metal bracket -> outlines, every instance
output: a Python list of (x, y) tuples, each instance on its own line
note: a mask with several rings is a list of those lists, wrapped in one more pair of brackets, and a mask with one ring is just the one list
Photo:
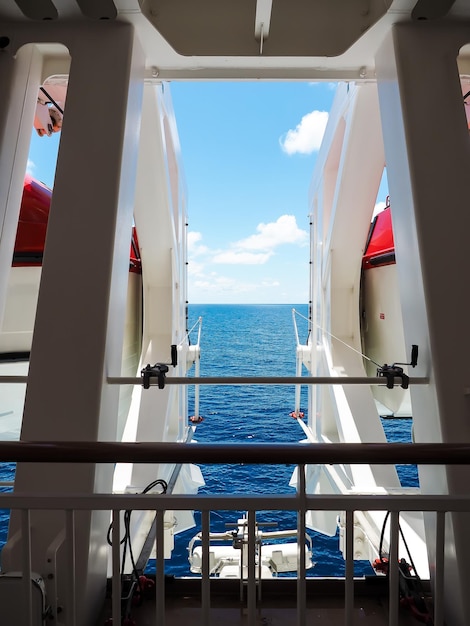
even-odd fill
[(377, 377), (385, 377), (387, 380), (387, 389), (393, 389), (394, 385), (394, 379), (397, 378), (401, 379), (401, 387), (404, 389), (408, 389), (409, 383), (409, 377), (404, 373), (403, 368), (399, 365), (408, 365), (414, 368), (417, 364), (418, 356), (418, 345), (412, 344), (411, 359), (409, 363), (394, 363), (391, 365), (385, 364), (377, 368)]
[(150, 385), (150, 378), (155, 376), (158, 380), (158, 389), (164, 389), (166, 380), (166, 374), (169, 370), (168, 365), (177, 366), (177, 345), (171, 345), (171, 363), (168, 364), (164, 363), (157, 363), (152, 366), (149, 364), (141, 370), (142, 385), (144, 389), (149, 389)]
[(157, 363), (152, 366), (149, 364), (141, 370), (142, 382), (144, 389), (149, 389), (150, 385), (150, 377), (158, 377), (158, 388), (162, 390), (165, 386), (166, 374), (169, 370), (168, 365), (161, 363)]
[(403, 389), (407, 389), (409, 384), (409, 377), (404, 373), (403, 368), (395, 365), (389, 365), (385, 364), (377, 369), (377, 377), (385, 377), (387, 380), (387, 385), (386, 385), (388, 389), (393, 389), (394, 385), (394, 379), (397, 378), (401, 379), (401, 386)]

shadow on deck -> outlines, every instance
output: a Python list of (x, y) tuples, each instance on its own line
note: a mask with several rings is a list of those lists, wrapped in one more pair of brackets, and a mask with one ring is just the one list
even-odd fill
[[(297, 626), (296, 587), (296, 579), (276, 579), (262, 581), (262, 598), (257, 600), (255, 626)], [(345, 585), (342, 579), (307, 579), (306, 584), (306, 623), (333, 626), (345, 625), (344, 597)], [(204, 626), (201, 604), (201, 579), (179, 579), (167, 578), (166, 583), (165, 610), (165, 626), (183, 626), (187, 624), (194, 626)], [(354, 624), (363, 624), (369, 626), (385, 626), (389, 625), (388, 604), (388, 580), (384, 577), (373, 577), (356, 580), (354, 584)], [(227, 580), (215, 579), (211, 581), (211, 598), (210, 621), (211, 626), (248, 626), (248, 617), (246, 605), (246, 587), (242, 602), (240, 598), (240, 580)], [(140, 606), (132, 606), (129, 613), (136, 626), (157, 626), (155, 616), (155, 593), (150, 592)], [(417, 626), (419, 622), (409, 608), (400, 607), (399, 618), (399, 626)], [(110, 600), (101, 619), (96, 626), (103, 626), (111, 613)], [(423, 583), (427, 594), (430, 584)]]

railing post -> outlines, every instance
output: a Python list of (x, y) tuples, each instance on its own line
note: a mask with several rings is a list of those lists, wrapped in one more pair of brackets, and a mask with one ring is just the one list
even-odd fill
[(346, 552), (345, 575), (345, 626), (353, 626), (354, 616), (354, 562), (353, 558), (354, 546), (354, 510), (346, 510)]
[(68, 626), (76, 626), (76, 595), (75, 591), (76, 587), (76, 571), (75, 538), (75, 510), (66, 510), (66, 538), (67, 560), (67, 568), (69, 575), (67, 583), (67, 608), (66, 613)]
[(297, 542), (298, 546), (297, 565), (297, 626), (304, 626), (306, 622), (306, 591), (305, 544), (306, 524), (305, 520), (306, 510), (306, 501), (305, 503), (306, 488), (305, 465), (302, 464), (297, 466), (297, 485), (298, 499), (297, 522)]
[(32, 601), (31, 558), (31, 545), (30, 522), (30, 509), (21, 510), (21, 523), (22, 545), (22, 557), (23, 579), (24, 606), (25, 626), (33, 626)]
[(156, 620), (155, 622), (156, 626), (164, 626), (165, 622), (165, 588), (164, 569), (165, 565), (164, 560), (164, 511), (156, 511)]
[(398, 549), (399, 531), (399, 511), (390, 511), (390, 536), (389, 559), (389, 626), (398, 626), (399, 589)]
[[(243, 530), (243, 535), (241, 551), (240, 556), (240, 576), (239, 593), (239, 597), (240, 605), (242, 605), (244, 598), (244, 575), (245, 555), (247, 548), (244, 543), (246, 539), (245, 534), (245, 526)], [(245, 522), (248, 523), (248, 520)]]
[(202, 622), (204, 626), (210, 626), (210, 558), (209, 551), (210, 543), (209, 539), (210, 525), (210, 511), (204, 510), (201, 512), (202, 522), (201, 526), (202, 534), (202, 570), (201, 591), (202, 613)]
[(112, 614), (113, 624), (119, 624), (121, 620), (121, 582), (120, 559), (120, 510), (113, 510), (112, 513)]
[[(255, 626), (256, 620), (256, 604), (255, 553), (256, 539), (255, 535), (256, 515), (256, 511), (252, 510), (248, 510), (248, 517), (247, 521), (248, 527), (248, 543), (247, 570), (248, 574), (247, 587), (247, 602), (248, 626)], [(243, 572), (241, 572), (242, 577), (243, 579)]]
[(445, 536), (445, 512), (440, 511), (436, 513), (436, 549), (435, 566), (434, 589), (434, 626), (443, 626), (444, 622), (444, 606), (443, 602), (444, 596), (444, 586), (445, 560), (444, 556)]

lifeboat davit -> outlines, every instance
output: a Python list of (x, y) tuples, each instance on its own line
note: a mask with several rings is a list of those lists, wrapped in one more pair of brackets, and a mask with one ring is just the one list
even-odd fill
[[(362, 261), (361, 302), (361, 319), (362, 351), (368, 359), (364, 361), (367, 375), (373, 377), (377, 376), (377, 364), (408, 362), (409, 347), (405, 345), (399, 290), (396, 268), (395, 249), (391, 215), (390, 201), (388, 197), (385, 209), (374, 217), (369, 232)], [(371, 387), (380, 414), (386, 417), (411, 417), (411, 404), (409, 391), (396, 387), (391, 390), (384, 385)]]
[[(29, 359), (34, 324), (49, 214), (53, 190), (27, 174), (25, 179), (12, 261), (12, 268), (9, 278), (3, 321), (0, 327), (0, 362)], [(134, 289), (136, 293), (133, 299), (138, 302), (139, 310), (132, 315), (140, 329), (141, 273), (141, 261), (137, 233), (133, 227), (131, 238), (129, 265), (130, 276), (137, 274), (132, 282), (137, 282)], [(140, 330), (136, 328), (137, 335)]]

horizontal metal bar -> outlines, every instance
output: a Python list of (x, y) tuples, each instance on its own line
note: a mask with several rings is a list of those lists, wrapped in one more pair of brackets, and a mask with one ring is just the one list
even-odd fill
[[(167, 376), (164, 384), (173, 385), (284, 385), (298, 384), (305, 385), (309, 384), (326, 385), (386, 385), (386, 379), (383, 377), (351, 377), (347, 376), (335, 377), (310, 377), (284, 376), (276, 377), (258, 376), (248, 377), (244, 376), (218, 377), (179, 377)], [(128, 377), (107, 377), (108, 384), (119, 385), (129, 384), (142, 385), (142, 378)], [(409, 377), (409, 385), (428, 385), (430, 380), (426, 377)], [(150, 386), (157, 386), (158, 382), (158, 377), (149, 377)], [(395, 383), (398, 387), (402, 382), (400, 378), (395, 378)]]
[[(336, 377), (298, 377), (294, 376), (274, 377), (259, 376), (255, 377), (178, 377), (166, 376), (164, 385), (285, 385), (298, 384), (305, 385), (310, 384), (325, 385), (329, 384), (336, 385), (386, 385), (386, 379), (382, 377), (350, 377), (346, 376)], [(111, 385), (142, 385), (142, 377), (108, 377), (107, 382)], [(0, 383), (11, 384), (28, 382), (28, 376), (6, 376), (0, 376)], [(430, 380), (426, 377), (409, 377), (409, 385), (428, 385)], [(158, 377), (149, 377), (150, 386), (158, 386)], [(395, 378), (395, 385), (399, 386), (402, 382), (400, 378)]]
[(0, 462), (94, 463), (180, 463), (233, 464), (242, 462), (249, 464), (277, 464), (281, 459), (284, 464), (385, 464), (470, 465), (470, 443), (427, 444), (423, 443), (309, 443), (287, 444), (227, 444), (124, 442), (94, 442), (78, 441), (44, 442), (6, 441), (0, 443)]
[[(250, 510), (294, 511), (299, 510), (299, 497), (296, 493), (292, 495), (240, 494), (220, 495), (216, 494), (176, 495), (154, 494), (86, 494), (61, 492), (56, 494), (44, 493), (0, 493), (0, 504), (2, 508), (40, 510), (159, 510), (189, 510), (206, 511), (229, 510), (237, 511)], [(397, 511), (470, 511), (470, 494), (457, 496), (439, 495), (421, 495), (414, 491), (409, 494), (327, 494), (323, 495), (307, 494), (302, 497), (306, 510)]]

